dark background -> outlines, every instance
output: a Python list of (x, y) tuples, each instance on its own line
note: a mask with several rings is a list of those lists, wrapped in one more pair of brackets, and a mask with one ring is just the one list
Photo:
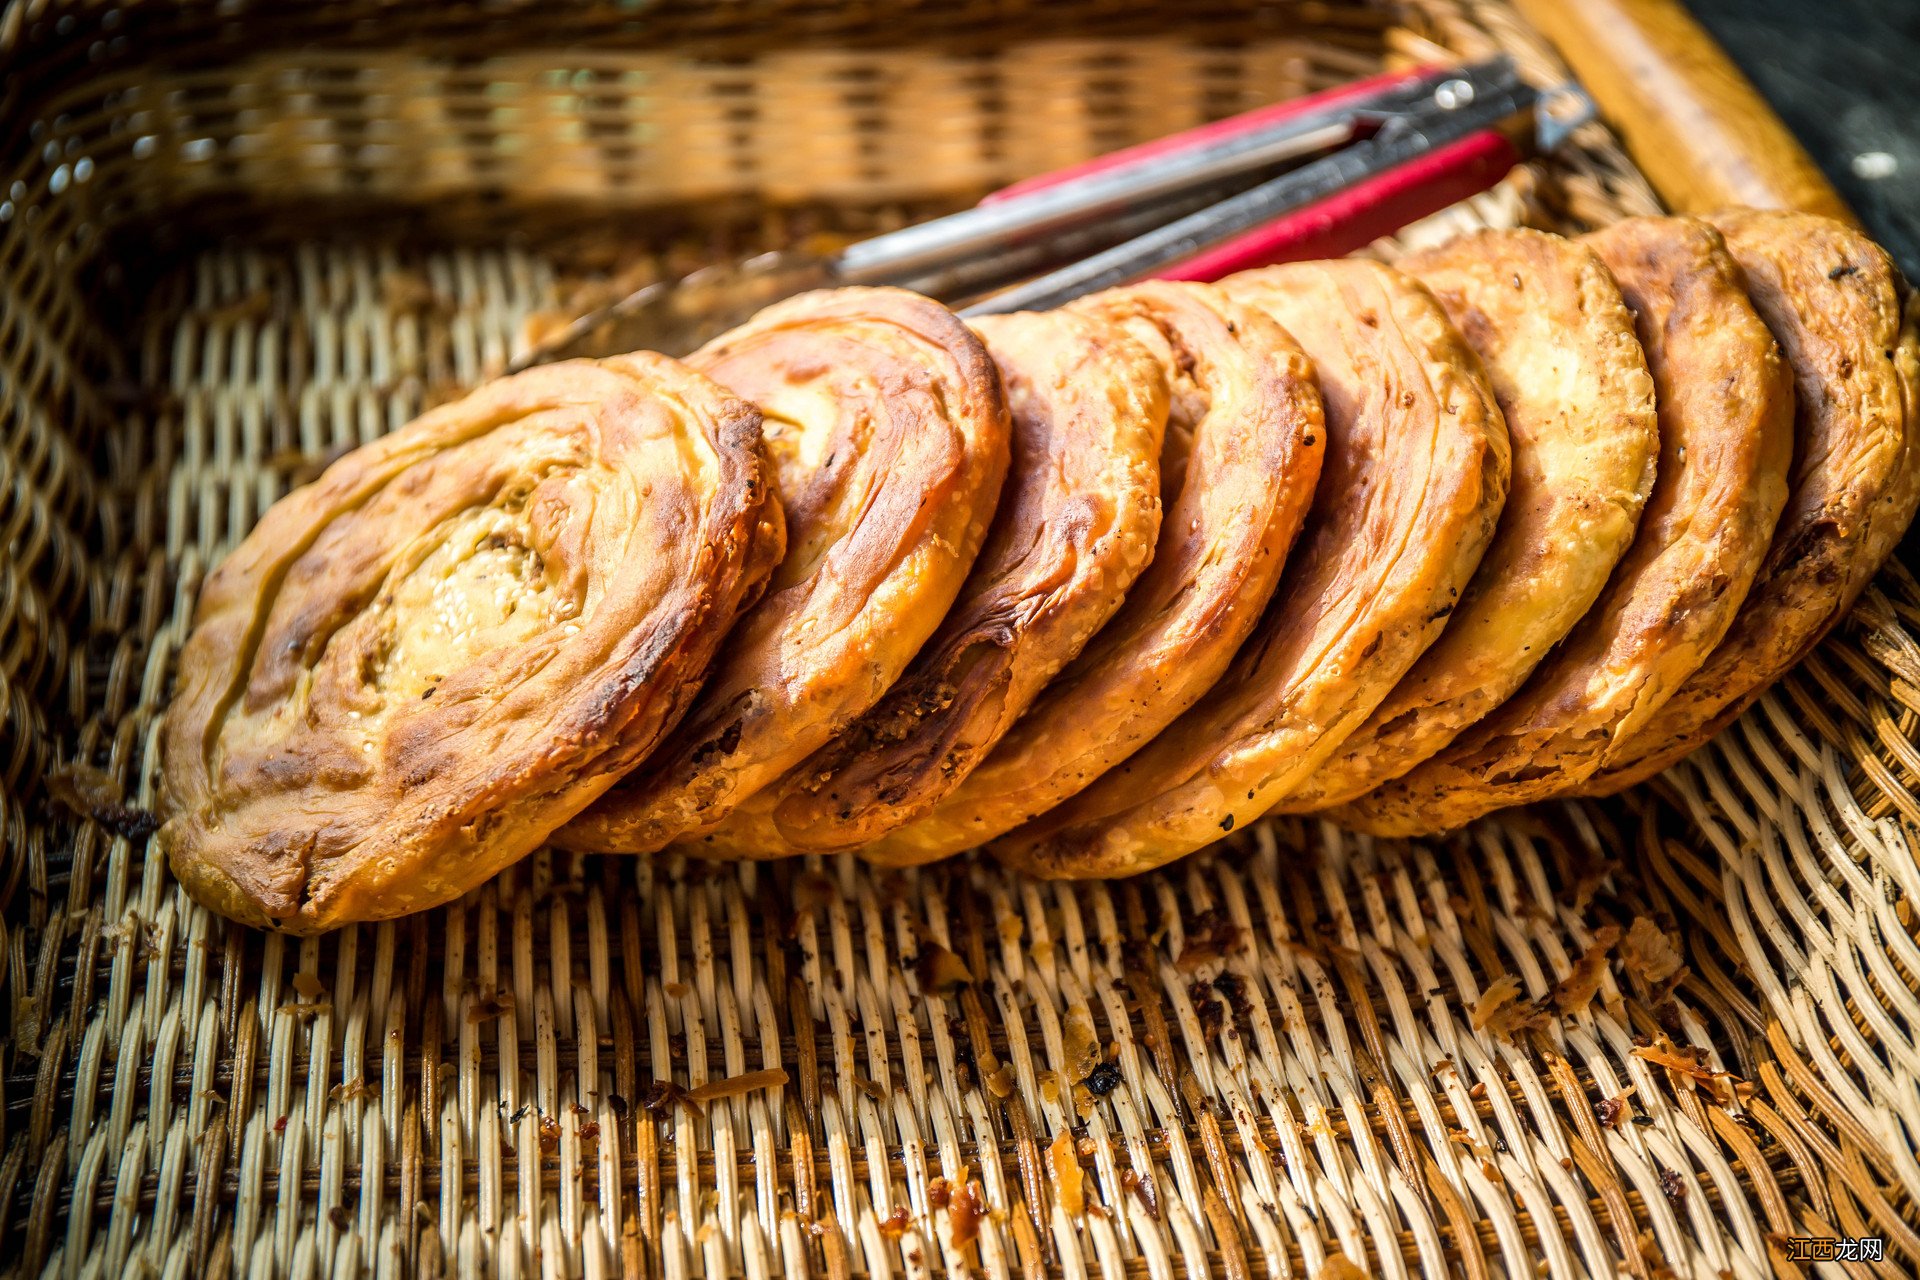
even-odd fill
[[(1920, 0), (1686, 0), (1694, 13), (1738, 62), (1817, 161), (1869, 229), (1901, 265), (1909, 279), (1920, 281)], [(1876, 151), (1892, 157), (1893, 171), (1885, 177), (1869, 177), (1877, 163), (1856, 158)]]

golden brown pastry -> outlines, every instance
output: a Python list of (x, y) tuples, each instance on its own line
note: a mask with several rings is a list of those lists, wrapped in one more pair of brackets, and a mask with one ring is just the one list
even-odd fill
[(1693, 218), (1638, 218), (1586, 238), (1613, 273), (1632, 311), (1656, 389), (1661, 450), (1655, 484), (1633, 544), (1590, 614), (1514, 696), (1431, 759), (1332, 815), (1341, 822), (1381, 834), (1408, 835), (1452, 829), (1494, 809), (1563, 793), (1610, 763), (1616, 746), (1629, 740), (1695, 671), (1724, 634), (1755, 576), (1784, 501), (1792, 441), (1793, 385), (1778, 347), (1747, 299), (1740, 272), (1714, 228)]
[(927, 815), (862, 850), (863, 857), (892, 866), (924, 862), (977, 845), (1072, 795), (1140, 746), (1215, 682), (1259, 616), (1309, 506), (1325, 445), (1321, 405), (1306, 358), (1274, 321), (1211, 286), (1153, 282), (1096, 295), (1074, 304), (1074, 311), (1118, 324), (1153, 352), (1168, 374), (1173, 398), (1162, 465), (1162, 495), (1170, 492), (1154, 557), (1118, 612), (970, 775)]
[(1609, 794), (1663, 769), (1714, 735), (1808, 652), (1843, 615), (1898, 542), (1920, 503), (1920, 457), (1916, 453), (1916, 385), (1920, 385), (1920, 338), (1906, 284), (1883, 251), (1855, 230), (1832, 219), (1798, 213), (1741, 211), (1711, 218), (1743, 272), (1755, 307), (1783, 349), (1797, 382), (1796, 455), (1788, 502), (1759, 575), (1726, 636), (1670, 701), (1611, 754), (1615, 763), (1591, 779), (1582, 794)]
[(741, 620), (692, 712), (647, 763), (553, 837), (563, 848), (644, 853), (718, 828), (737, 807), (821, 746), (893, 685), (952, 604), (985, 536), (1008, 462), (1008, 416), (997, 373), (978, 338), (943, 306), (905, 290), (848, 288), (803, 295), (777, 305), (688, 358), (695, 367), (760, 406), (787, 524), (787, 551), (766, 597)]
[(1508, 449), (1500, 413), (1480, 365), (1431, 295), (1410, 278), (1373, 261), (1298, 263), (1241, 274), (1223, 283), (1229, 295), (1264, 309), (1296, 336), (1315, 364), (1325, 402), (1329, 451), (1306, 531), (1261, 625), (1216, 687), (1154, 741), (1084, 792), (995, 845), (995, 853), (1019, 868), (1050, 877), (1131, 875), (1192, 851), (1267, 811), (1302, 783), (1369, 714), (1439, 632), (1491, 539), (1507, 489)]
[(1151, 353), (1115, 324), (1065, 311), (986, 317), (973, 322), (1001, 373), (1013, 419), (1012, 465), (993, 525), (958, 602), (908, 672), (881, 701), (797, 769), (771, 813), (781, 839), (802, 850), (836, 850), (868, 843), (924, 814), (966, 778), (1050, 680), (1112, 615), (1151, 557), (1160, 525), (1159, 459), (1168, 410), (1167, 378)]
[(1440, 637), (1318, 772), (1278, 807), (1283, 812), (1306, 812), (1353, 799), (1432, 755), (1511, 695), (1592, 605), (1632, 540), (1653, 481), (1658, 446), (1652, 381), (1627, 308), (1611, 275), (1590, 248), (1547, 233), (1523, 230), (1483, 231), (1397, 261), (1396, 266), (1429, 287), (1483, 363), (1509, 433), (1512, 459), (1509, 493), (1495, 537)]
[(205, 583), (165, 724), (161, 846), (192, 896), (230, 918), (302, 932), (405, 914), (451, 900), (524, 855), (644, 757), (688, 704), (735, 612), (779, 553), (780, 523), (759, 449), (760, 414), (672, 359), (637, 355), (548, 366), (494, 383), (350, 454), (276, 505)]

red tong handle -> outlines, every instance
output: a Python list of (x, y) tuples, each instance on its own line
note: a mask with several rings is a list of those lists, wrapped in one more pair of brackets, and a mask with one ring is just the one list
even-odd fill
[[(1462, 200), (1490, 189), (1522, 159), (1517, 147), (1500, 131), (1487, 130), (1438, 148), (1415, 161), (1376, 176), (1305, 208), (1281, 217), (1157, 273), (1160, 278), (1210, 282), (1237, 271), (1278, 262), (1342, 256)], [(1297, 116), (1359, 100), (1418, 78), (1427, 68), (1384, 74), (1238, 115), (1023, 180), (988, 195), (984, 204), (1082, 178), (1119, 165), (1168, 154)]]
[(1491, 129), (1439, 147), (1407, 164), (1378, 175), (1305, 208), (1283, 216), (1156, 273), (1163, 279), (1212, 281), (1242, 270), (1277, 263), (1343, 256), (1493, 186), (1521, 160), (1519, 152), (1504, 134)]

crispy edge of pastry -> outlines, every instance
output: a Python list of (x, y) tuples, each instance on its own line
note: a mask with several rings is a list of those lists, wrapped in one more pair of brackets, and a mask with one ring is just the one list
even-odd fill
[[(676, 361), (647, 354), (552, 365), (491, 383), (336, 461), (318, 480), (279, 501), (204, 583), (163, 730), (162, 851), (192, 897), (233, 920), (302, 934), (414, 912), (452, 899), (526, 854), (643, 757), (687, 708), (725, 629), (773, 559), (757, 542), (780, 535), (756, 410)], [(502, 485), (518, 477), (530, 485), (523, 524), (577, 610), (591, 587), (598, 603), (507, 645), (471, 654), (452, 641), (459, 666), (428, 672), (434, 683), (401, 702), (366, 695), (395, 661), (407, 676), (408, 631), (395, 658), (379, 621), (407, 601), (408, 576), (438, 551), (434, 534), (494, 512)], [(686, 531), (677, 563), (610, 554), (601, 541), (647, 539), (663, 521)], [(607, 523), (570, 521), (563, 513), (571, 474), (598, 467)], [(224, 731), (236, 715), (253, 719), (264, 742), (233, 742)], [(672, 484), (656, 469), (629, 475), (665, 449), (680, 462)], [(516, 431), (528, 455), (523, 477), (501, 453)], [(290, 731), (270, 714), (292, 698), (302, 705)], [(223, 794), (235, 776), (258, 792), (235, 800)], [(623, 476), (636, 490), (624, 497), (611, 486)], [(614, 521), (631, 506), (647, 517)]]
[(1542, 231), (1518, 229), (1479, 232), (1399, 260), (1395, 266), (1428, 286), (1482, 361), (1509, 432), (1512, 461), (1509, 493), (1493, 540), (1440, 637), (1319, 771), (1278, 807), (1283, 813), (1316, 810), (1354, 799), (1432, 755), (1510, 696), (1591, 607), (1631, 543), (1654, 478), (1658, 444), (1653, 383), (1628, 310), (1610, 273), (1590, 248)]
[(1792, 447), (1793, 385), (1779, 348), (1747, 299), (1743, 281), (1718, 232), (1698, 218), (1633, 218), (1586, 237), (1612, 271), (1631, 309), (1655, 384), (1661, 441), (1655, 484), (1633, 544), (1590, 614), (1514, 696), (1431, 759), (1331, 815), (1342, 824), (1383, 835), (1416, 835), (1453, 829), (1496, 809), (1562, 794), (1605, 766), (1615, 745), (1628, 740), (1699, 666), (1725, 633), (1759, 569), (1784, 500)]
[(1504, 423), (1478, 360), (1425, 287), (1378, 262), (1353, 259), (1272, 267), (1231, 277), (1224, 287), (1270, 313), (1299, 338), (1315, 363), (1325, 400), (1330, 447), (1308, 526), (1260, 626), (1217, 687), (1153, 742), (1076, 798), (993, 846), (996, 856), (1022, 870), (1051, 878), (1129, 875), (1183, 856), (1268, 811), (1302, 782), (1360, 724), (1439, 633), (1493, 535), (1506, 492), (1509, 462)]
[(1899, 542), (1920, 504), (1920, 448), (1916, 448), (1916, 390), (1920, 383), (1920, 307), (1885, 252), (1856, 230), (1832, 218), (1793, 212), (1742, 210), (1711, 216), (1743, 270), (1754, 306), (1780, 343), (1797, 382), (1796, 458), (1788, 502), (1758, 577), (1726, 636), (1669, 702), (1613, 754), (1616, 762), (1590, 780), (1578, 794), (1611, 794), (1666, 768), (1719, 732), (1812, 649), (1845, 614)]
[(1159, 459), (1169, 405), (1165, 374), (1151, 353), (1115, 324), (1062, 310), (985, 317), (972, 322), (1002, 374), (1013, 422), (1012, 464), (996, 517), (959, 601), (898, 684), (831, 743), (796, 769), (772, 813), (780, 836), (797, 848), (827, 852), (866, 844), (928, 812), (970, 774), (1040, 692), (1114, 613), (1151, 558), (1161, 522)]
[[(804, 294), (777, 304), (689, 357), (689, 363), (760, 404), (787, 520), (787, 552), (768, 593), (737, 626), (693, 710), (651, 759), (553, 837), (563, 847), (587, 851), (651, 852), (675, 841), (712, 836), (742, 806), (874, 703), (896, 680), (951, 606), (982, 544), (1007, 469), (1009, 418), (997, 371), (977, 336), (941, 304), (902, 289), (845, 288)], [(708, 856), (723, 852), (730, 841), (720, 837), (700, 847)], [(788, 850), (747, 848), (741, 856), (776, 856)]]
[(1309, 508), (1326, 443), (1322, 407), (1308, 358), (1272, 319), (1209, 285), (1153, 281), (1081, 299), (1071, 309), (1120, 323), (1154, 351), (1170, 371), (1174, 407), (1162, 460), (1163, 493), (1170, 459), (1182, 481), (1166, 508), (1154, 557), (1117, 614), (1051, 684), (975, 772), (929, 814), (860, 851), (864, 858), (885, 865), (912, 865), (970, 848), (1071, 796), (1148, 740), (1214, 683), (1259, 617)]

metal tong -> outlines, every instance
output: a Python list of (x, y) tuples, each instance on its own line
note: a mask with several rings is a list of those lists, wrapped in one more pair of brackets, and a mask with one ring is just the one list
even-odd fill
[(1092, 291), (1152, 276), (1209, 280), (1253, 265), (1344, 253), (1492, 185), (1529, 151), (1550, 149), (1594, 112), (1590, 101), (1572, 84), (1542, 91), (1523, 82), (1508, 58), (1458, 67), (1432, 67), (1377, 77), (1223, 120), (1015, 184), (964, 211), (853, 243), (828, 256), (783, 251), (649, 285), (610, 306), (581, 317), (512, 361), (510, 371), (561, 358), (646, 348), (680, 355), (780, 298), (813, 288), (853, 284), (898, 284), (960, 306), (969, 315), (1054, 307)]

